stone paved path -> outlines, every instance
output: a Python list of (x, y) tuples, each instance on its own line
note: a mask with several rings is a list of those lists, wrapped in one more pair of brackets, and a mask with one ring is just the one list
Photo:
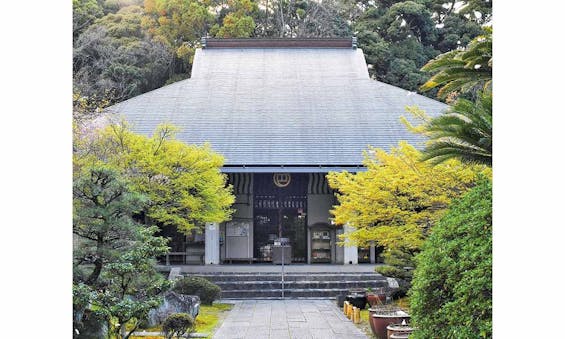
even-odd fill
[(326, 300), (249, 300), (245, 301), (228, 301), (236, 304), (221, 326), (214, 335), (213, 339), (234, 339), (238, 338), (261, 339), (311, 339), (315, 338), (326, 339), (364, 339), (368, 338), (352, 322), (345, 317), (334, 301)]

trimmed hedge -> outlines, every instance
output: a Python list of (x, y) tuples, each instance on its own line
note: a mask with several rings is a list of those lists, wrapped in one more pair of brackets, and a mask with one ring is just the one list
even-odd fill
[(168, 339), (175, 337), (179, 337), (187, 333), (192, 333), (195, 323), (194, 319), (189, 314), (185, 313), (173, 313), (167, 317), (163, 323), (162, 327), (164, 335)]
[(412, 324), (416, 329), (411, 338), (492, 338), (492, 183), (484, 178), (479, 184), (460, 199), (452, 204), (444, 217), (437, 223), (416, 259), (417, 263), (410, 292), (411, 314)]
[(213, 301), (220, 298), (221, 294), (221, 290), (219, 286), (211, 282), (204, 278), (198, 277), (184, 277), (176, 281), (173, 287), (173, 291), (181, 294), (194, 295), (199, 296), (202, 304), (212, 305)]

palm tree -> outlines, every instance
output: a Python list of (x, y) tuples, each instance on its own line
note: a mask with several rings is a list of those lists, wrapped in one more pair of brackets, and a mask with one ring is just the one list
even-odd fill
[(455, 92), (468, 92), (480, 87), (484, 90), (492, 84), (492, 27), (484, 27), (485, 34), (475, 37), (464, 50), (455, 50), (440, 55), (423, 66), (421, 70), (436, 73), (429, 80), (420, 87), (423, 92), (434, 88), (440, 86), (437, 96), (442, 99)]
[(424, 151), (424, 160), (430, 160), (434, 165), (455, 157), (461, 161), (492, 166), (492, 91), (478, 92), (477, 98), (474, 102), (464, 99), (458, 99), (452, 107), (443, 115), (430, 120), (425, 127), (425, 133), (430, 139)]

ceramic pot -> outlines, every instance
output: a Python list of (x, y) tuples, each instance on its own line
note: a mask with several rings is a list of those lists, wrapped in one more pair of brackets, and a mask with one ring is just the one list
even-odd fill
[(379, 310), (373, 313), (375, 314), (370, 315), (371, 328), (376, 337), (380, 339), (387, 339), (387, 326), (394, 324), (398, 324), (405, 320), (408, 324), (410, 317), (408, 314), (404, 313), (404, 315), (399, 314), (396, 312), (391, 312), (381, 313)]
[(361, 309), (365, 309), (366, 303), (367, 303), (367, 299), (365, 295), (355, 294), (349, 294), (351, 295), (347, 295), (345, 300), (349, 301), (353, 306), (358, 308)]
[[(408, 325), (398, 324), (392, 324), (387, 326), (387, 337), (388, 339), (393, 338), (408, 338), (409, 334), (413, 333), (413, 328)], [(405, 335), (406, 336), (401, 336), (401, 335)]]
[(367, 296), (367, 301), (371, 307), (374, 307), (376, 305), (384, 305), (386, 302), (386, 294), (382, 293), (368, 293)]
[(348, 290), (348, 294), (361, 295), (366, 296), (367, 293), (365, 289), (359, 288), (356, 288)]
[(368, 309), (369, 315), (369, 322), (371, 329), (374, 334), (376, 334), (377, 331), (376, 330), (374, 327), (374, 324), (372, 320), (372, 315), (375, 314), (376, 310), (375, 308), (370, 308)]
[(343, 305), (346, 298), (346, 295), (341, 294), (336, 296), (336, 300), (338, 307), (343, 308)]

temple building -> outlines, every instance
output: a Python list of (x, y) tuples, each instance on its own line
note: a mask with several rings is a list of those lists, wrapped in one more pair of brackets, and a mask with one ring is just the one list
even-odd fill
[(409, 132), (399, 119), (407, 115), (405, 107), (417, 105), (432, 116), (441, 114), (448, 106), (424, 96), (371, 79), (363, 53), (352, 39), (203, 39), (201, 48), (196, 50), (191, 78), (168, 85), (117, 104), (108, 109), (109, 113), (123, 115), (135, 132), (150, 136), (159, 123), (169, 122), (182, 128), (176, 138), (189, 144), (209, 143), (214, 150), (226, 157), (222, 171), (228, 175), (236, 196), (232, 220), (221, 224), (207, 224), (204, 233), (182, 236), (171, 229), (163, 229), (164, 234), (173, 237), (171, 253), (165, 258), (168, 264), (206, 264), (275, 262), (314, 263), (351, 264), (376, 262), (378, 249), (337, 245), (338, 235), (348, 231), (348, 227), (332, 226), (330, 210), (337, 202), (324, 176), (331, 171), (363, 171), (363, 152), (369, 145), (388, 150), (403, 139), (416, 146), (422, 143), (422, 137)]

